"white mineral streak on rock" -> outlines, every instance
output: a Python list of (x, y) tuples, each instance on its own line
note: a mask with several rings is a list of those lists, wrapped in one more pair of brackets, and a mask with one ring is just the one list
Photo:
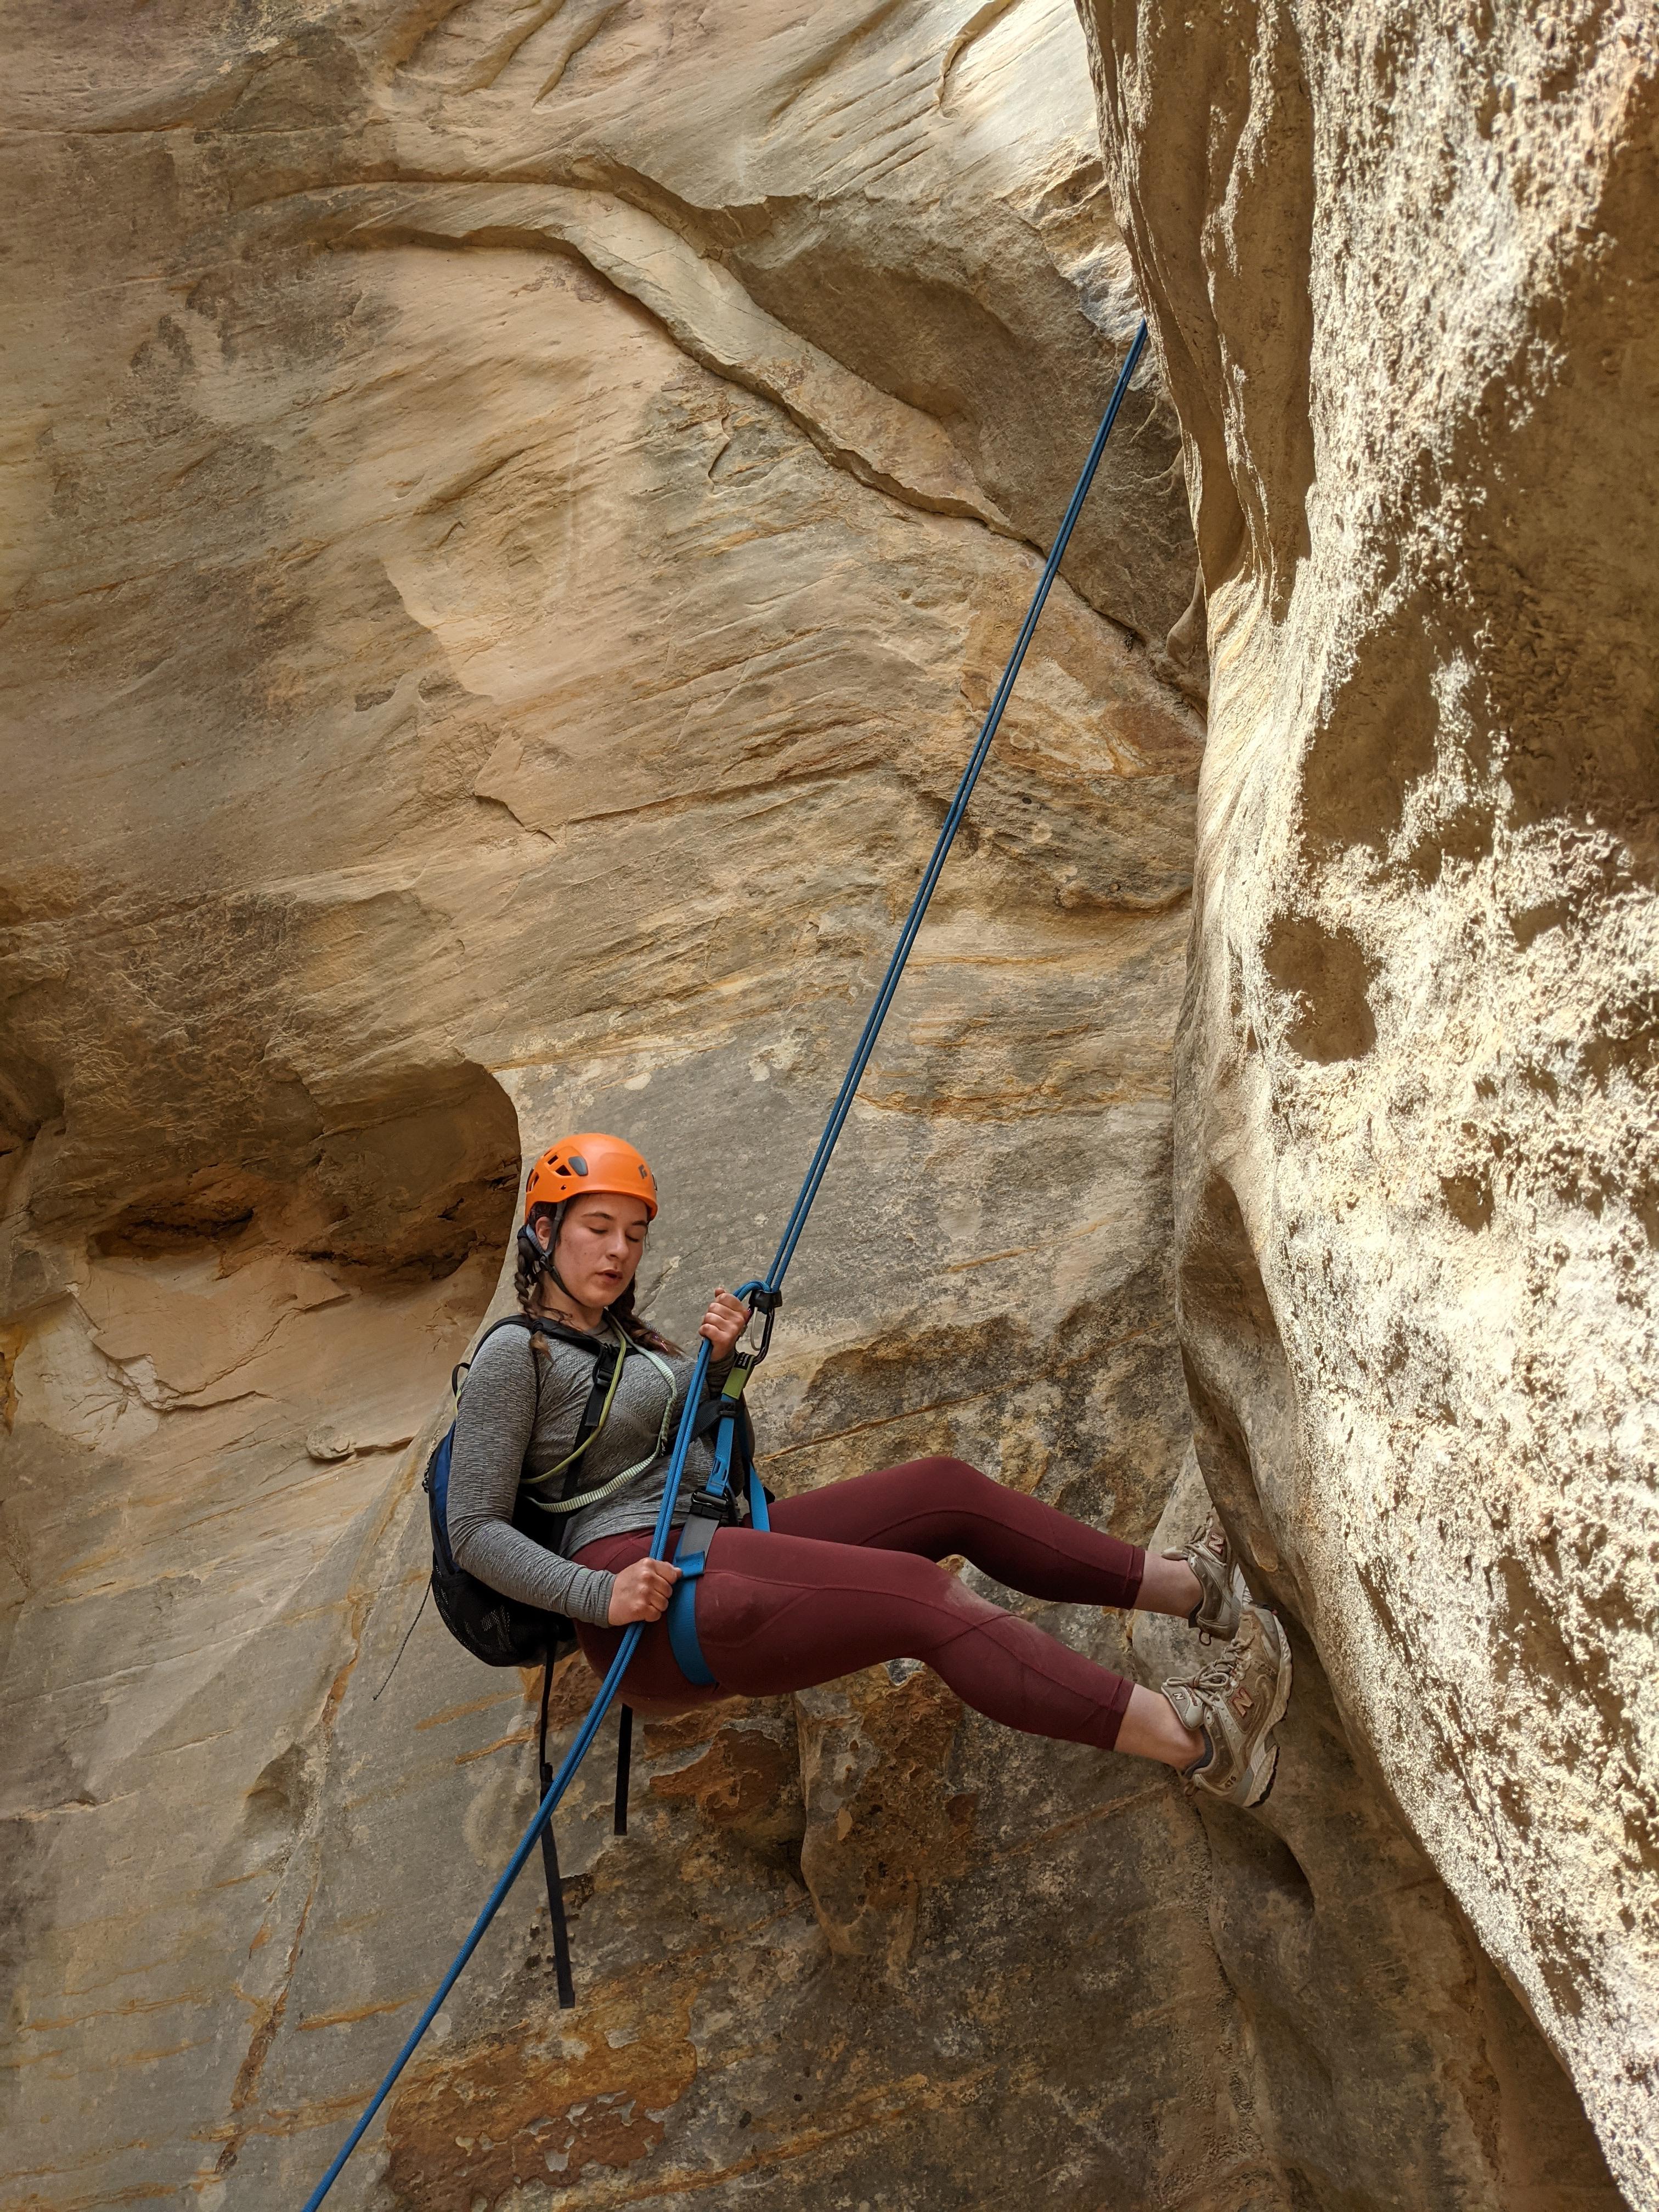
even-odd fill
[(1182, 1327), (1206, 1480), (1278, 1593), (1316, 1638), (1344, 1715), (1435, 1863), (1570, 2067), (1631, 2203), (1659, 2204), (1659, 1705), (1655, 1292), (1659, 1290), (1659, 916), (1654, 880), (1655, 244), (1659, 41), (1650, 9), (1324, 6), (1292, 0), (1224, 11), (1092, 7), (1107, 168), (1182, 420), (1210, 612), (1211, 732), (1200, 798), (1194, 963), (1178, 1050), (1177, 1183)]

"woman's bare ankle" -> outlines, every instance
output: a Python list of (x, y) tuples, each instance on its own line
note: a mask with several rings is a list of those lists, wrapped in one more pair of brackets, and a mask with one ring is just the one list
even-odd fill
[(1118, 1751), (1156, 1760), (1183, 1771), (1204, 1756), (1203, 1737), (1182, 1724), (1171, 1705), (1162, 1694), (1135, 1685), (1121, 1723), (1115, 1746)]
[(1140, 1586), (1135, 1599), (1134, 1608), (1189, 1621), (1202, 1601), (1204, 1593), (1196, 1574), (1184, 1559), (1170, 1559), (1150, 1553), (1146, 1559)]

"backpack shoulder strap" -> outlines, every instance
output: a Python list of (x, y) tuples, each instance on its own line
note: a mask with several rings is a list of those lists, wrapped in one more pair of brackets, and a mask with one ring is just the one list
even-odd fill
[[(579, 1463), (607, 1419), (624, 1360), (632, 1346), (625, 1332), (614, 1323), (615, 1334), (601, 1346), (592, 1336), (548, 1317), (520, 1313), (502, 1317), (484, 1333), (474, 1352), (500, 1329), (516, 1326), (528, 1334), (536, 1382), (536, 1413), (532, 1418), (532, 1437), (539, 1413), (543, 1364), (538, 1352), (545, 1352), (549, 1340), (567, 1344), (595, 1361), (592, 1377), (571, 1452), (543, 1477), (520, 1479), (539, 1482), (561, 1473), (565, 1478), (560, 1496), (568, 1499), (575, 1491), (580, 1475)], [(466, 1366), (456, 1369), (451, 1388), (465, 1380)]]
[(550, 1325), (544, 1330), (537, 1318), (520, 1312), (501, 1317), (483, 1332), (468, 1360), (458, 1364), (452, 1370), (451, 1385), (452, 1395), (458, 1399), (473, 1360), (489, 1339), (504, 1329), (516, 1328), (525, 1329), (532, 1334), (556, 1333), (568, 1334), (573, 1333), (555, 1331)]
[(567, 1500), (574, 1494), (582, 1470), (578, 1463), (604, 1425), (628, 1350), (625, 1338), (617, 1338), (597, 1353), (592, 1385), (579, 1425), (573, 1450), (567, 1460), (561, 1496)]
[[(537, 1413), (532, 1417), (532, 1437), (538, 1418), (543, 1370), (538, 1352), (546, 1352), (548, 1340), (564, 1343), (593, 1358), (594, 1367), (589, 1391), (579, 1423), (572, 1450), (544, 1475), (531, 1479), (521, 1473), (520, 1481), (543, 1482), (556, 1474), (564, 1476), (559, 1497), (567, 1502), (578, 1493), (581, 1470), (580, 1462), (606, 1422), (627, 1356), (635, 1346), (624, 1328), (613, 1322), (611, 1339), (601, 1346), (591, 1335), (546, 1316), (520, 1313), (501, 1316), (479, 1339), (472, 1357), (490, 1337), (504, 1328), (521, 1328), (527, 1333), (535, 1374)], [(452, 1371), (452, 1392), (458, 1399), (471, 1363), (468, 1360)]]

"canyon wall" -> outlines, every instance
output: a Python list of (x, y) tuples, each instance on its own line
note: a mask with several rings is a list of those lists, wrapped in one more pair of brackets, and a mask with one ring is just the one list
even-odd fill
[[(5, 684), (9, 809), (0, 850), (0, 1344), (4, 1451), (4, 2203), (45, 2212), (143, 2199), (288, 2208), (302, 2200), (423, 2002), (531, 1811), (535, 1682), (480, 1669), (419, 1607), (427, 1565), (418, 1476), (455, 1361), (493, 1302), (523, 1161), (564, 1127), (615, 1126), (651, 1152), (666, 1200), (644, 1275), (659, 1323), (686, 1333), (708, 1287), (763, 1263), (1140, 308), (1103, 188), (1083, 33), (1064, 4), (690, 9), (657, 0), (136, 7), (76, 20), (36, 0), (15, 12), (9, 76)], [(1179, 2205), (1200, 2212), (1613, 2212), (1616, 2202), (1569, 2084), (1374, 1778), (1363, 1700), (1302, 1641), (1285, 1779), (1261, 1820), (1199, 1813), (1167, 1773), (994, 1730), (902, 1662), (804, 1696), (645, 1728), (628, 1839), (608, 1834), (608, 1731), (562, 1824), (581, 2006), (558, 2013), (533, 1875), (516, 1893), (332, 2201), (389, 2209), (746, 2201), (939, 2208), (1002, 2202), (1014, 2181), (1059, 2205)], [(925, 1451), (951, 1451), (1137, 1540), (1200, 1514), (1171, 1285), (1171, 1054), (1185, 969), (1206, 655), (1176, 411), (1150, 373), (1131, 398), (801, 1256), (758, 1407), (769, 1480), (782, 1492)], [(1164, 1668), (1158, 1635), (1033, 1606), (1043, 1621), (1115, 1664)]]
[(1211, 718), (1199, 813), (1194, 960), (1178, 1042), (1176, 1178), (1182, 1337), (1205, 1478), (1267, 1583), (1315, 1639), (1355, 1741), (1572, 2073), (1632, 2203), (1659, 2203), (1659, 1708), (1652, 1655), (1659, 1594), (1654, 1299), (1659, 1290), (1659, 927), (1655, 711), (1659, 37), (1650, 9), (1248, 3), (1200, 11), (1097, 1), (1088, 9), (1109, 179), (1182, 428), (1208, 610)]

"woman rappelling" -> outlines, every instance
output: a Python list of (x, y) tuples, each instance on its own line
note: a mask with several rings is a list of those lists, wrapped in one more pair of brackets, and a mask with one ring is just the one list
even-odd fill
[[(1250, 1601), (1219, 1528), (1157, 1558), (1000, 1484), (958, 1460), (930, 1456), (846, 1480), (773, 1505), (769, 1529), (734, 1524), (714, 1534), (696, 1595), (696, 1637), (715, 1683), (700, 1687), (680, 1669), (665, 1620), (680, 1571), (648, 1555), (692, 1363), (635, 1314), (634, 1283), (659, 1200), (650, 1167), (633, 1146), (615, 1137), (586, 1133), (556, 1145), (532, 1170), (518, 1244), (517, 1291), (524, 1315), (548, 1328), (498, 1328), (480, 1345), (459, 1402), (448, 1475), (447, 1534), (456, 1566), (516, 1605), (572, 1620), (588, 1667), (603, 1676), (629, 1623), (647, 1625), (626, 1679), (630, 1702), (673, 1711), (720, 1695), (779, 1696), (898, 1657), (925, 1662), (976, 1711), (1028, 1733), (1092, 1744), (1162, 1762), (1235, 1804), (1258, 1804), (1272, 1784), (1291, 1669), (1288, 1642), (1273, 1614)], [(955, 1554), (1006, 1587), (1042, 1601), (1159, 1613), (1186, 1620), (1220, 1650), (1157, 1692), (1133, 1684), (971, 1590), (937, 1563)], [(712, 1352), (708, 1387), (719, 1389), (750, 1316), (744, 1304), (718, 1289), (700, 1326)], [(672, 1517), (677, 1539), (711, 1463), (707, 1441), (691, 1442)]]
[[(1273, 1614), (1251, 1602), (1219, 1528), (1156, 1559), (948, 1458), (910, 1461), (782, 1502), (767, 1526), (763, 1489), (750, 1481), (750, 1525), (733, 1525), (724, 1512), (726, 1471), (744, 1425), (740, 1389), (763, 1350), (737, 1352), (747, 1309), (722, 1290), (710, 1302), (696, 1361), (689, 1363), (636, 1316), (632, 1287), (658, 1198), (647, 1163), (620, 1139), (592, 1134), (556, 1146), (532, 1169), (519, 1240), (520, 1310), (482, 1340), (454, 1424), (436, 1445), (425, 1477), (433, 1540), (432, 1592), (445, 1621), (475, 1655), (499, 1666), (544, 1659), (539, 1805), (473, 1927), (302, 2212), (316, 2212), (425, 2033), (538, 1840), (544, 1853), (562, 2003), (573, 2002), (551, 1817), (620, 1687), (632, 1703), (683, 1709), (710, 1693), (781, 1694), (897, 1657), (924, 1662), (975, 1710), (1016, 1729), (1150, 1757), (1238, 1805), (1259, 1803), (1271, 1784), (1291, 1674), (1288, 1643)], [(784, 1279), (1148, 337), (1143, 320), (1121, 363), (1113, 392), (920, 882), (765, 1279), (748, 1287), (770, 1329)], [(1158, 1611), (1186, 1620), (1223, 1650), (1157, 1693), (1131, 1684), (965, 1588), (938, 1563), (957, 1553), (1005, 1585), (1041, 1600)], [(604, 1680), (556, 1774), (544, 1758), (552, 1658), (572, 1619), (586, 1662)], [(618, 1730), (617, 1832), (625, 1820), (629, 1706)]]

